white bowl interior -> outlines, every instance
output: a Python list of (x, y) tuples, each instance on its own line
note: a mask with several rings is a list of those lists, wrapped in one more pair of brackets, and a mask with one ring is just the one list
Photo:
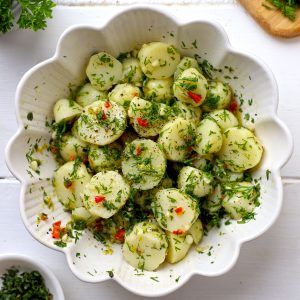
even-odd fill
[[(59, 98), (67, 96), (69, 84), (77, 85), (85, 79), (85, 67), (90, 56), (97, 51), (106, 51), (116, 56), (146, 42), (155, 41), (162, 41), (174, 44), (182, 54), (192, 56), (196, 54), (208, 60), (218, 69), (223, 69), (219, 76), (229, 82), (239, 98), (242, 93), (244, 101), (243, 111), (255, 119), (254, 123), (244, 120), (245, 126), (254, 127), (265, 148), (264, 158), (255, 176), (262, 178), (261, 205), (257, 210), (256, 220), (242, 225), (233, 222), (228, 226), (223, 224), (221, 228), (212, 230), (203, 240), (204, 254), (200, 254), (196, 251), (190, 251), (187, 258), (175, 265), (165, 264), (155, 272), (146, 272), (142, 276), (123, 260), (120, 247), (113, 244), (113, 255), (106, 255), (104, 246), (94, 240), (89, 232), (85, 232), (78, 242), (69, 246), (64, 251), (71, 269), (83, 281), (98, 282), (109, 278), (107, 271), (114, 270), (115, 278), (121, 284), (133, 292), (148, 296), (162, 295), (177, 288), (195, 273), (210, 276), (219, 275), (229, 270), (237, 259), (241, 243), (262, 234), (274, 222), (280, 211), (282, 199), (282, 189), (279, 169), (286, 162), (292, 151), (292, 140), (288, 130), (275, 115), (277, 104), (277, 87), (271, 72), (256, 59), (231, 49), (224, 31), (219, 25), (206, 20), (185, 24), (179, 24), (164, 12), (143, 7), (128, 10), (114, 18), (107, 24), (100, 28), (85, 26), (77, 26), (66, 31), (60, 40), (54, 57), (30, 70), (20, 82), (17, 93), (17, 113), (21, 128), (7, 148), (7, 163), (11, 170), (23, 183), (21, 195), (21, 210), (24, 223), (34, 237), (49, 247), (56, 248), (49, 232), (53, 220), (61, 220), (65, 224), (69, 219), (69, 214), (65, 212), (55, 197), (51, 183), (51, 178), (56, 165), (51, 153), (41, 147), (50, 139), (49, 129), (45, 126), (45, 119), (52, 120), (52, 107)], [(28, 174), (28, 163), (24, 155), (20, 155), (20, 149), (30, 151), (31, 143), (43, 137), (38, 143), (42, 150), (38, 158), (42, 160), (41, 174)], [(47, 211), (51, 221), (36, 225), (36, 217), (42, 211)], [(48, 211), (43, 203), (45, 197), (50, 197), (56, 206), (54, 211)], [(27, 112), (33, 112), (33, 121), (27, 121)], [(266, 169), (271, 170), (270, 179), (266, 180)], [(234, 74), (229, 73), (227, 66), (234, 68)], [(253, 99), (253, 105), (248, 105), (248, 99)], [(159, 282), (150, 279), (157, 276)], [(174, 280), (180, 276), (180, 281)]]

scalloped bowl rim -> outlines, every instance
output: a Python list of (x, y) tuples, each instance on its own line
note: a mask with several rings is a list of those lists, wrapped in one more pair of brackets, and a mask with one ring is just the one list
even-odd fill
[(214, 19), (202, 18), (189, 22), (178, 21), (168, 9), (151, 5), (133, 5), (112, 16), (100, 26), (80, 24), (74, 25), (65, 30), (59, 38), (54, 55), (50, 58), (34, 66), (24, 74), (17, 87), (15, 99), (16, 111), (16, 115), (18, 123), (18, 130), (8, 143), (5, 150), (6, 164), (13, 175), (22, 183), (21, 188), (20, 206), (21, 214), (25, 227), (34, 238), (51, 249), (58, 250), (65, 253), (69, 266), (73, 273), (80, 279), (87, 282), (101, 282), (112, 278), (109, 277), (94, 281), (88, 280), (74, 269), (67, 249), (59, 249), (51, 247), (40, 240), (38, 236), (31, 232), (24, 211), (23, 204), (25, 200), (25, 192), (28, 182), (18, 174), (14, 168), (14, 165), (11, 159), (11, 152), (12, 146), (17, 138), (24, 133), (24, 129), (20, 115), (20, 93), (28, 78), (42, 67), (56, 61), (60, 61), (59, 56), (62, 42), (68, 34), (79, 29), (87, 29), (100, 31), (120, 16), (132, 10), (148, 10), (160, 13), (175, 23), (178, 27), (193, 23), (204, 23), (208, 24), (221, 34), (224, 38), (225, 44), (224, 53), (229, 53), (242, 55), (256, 61), (268, 76), (275, 94), (273, 111), (269, 116), (279, 127), (283, 132), (288, 142), (285, 154), (275, 171), (274, 177), (278, 183), (278, 190), (281, 200), (273, 217), (265, 227), (251, 236), (235, 240), (235, 251), (231, 259), (231, 263), (221, 270), (212, 274), (204, 274), (195, 270), (190, 271), (176, 286), (172, 286), (162, 291), (154, 291), (150, 294), (147, 294), (142, 291), (129, 287), (116, 276), (112, 279), (117, 281), (121, 286), (134, 293), (143, 296), (152, 297), (163, 296), (172, 292), (184, 285), (195, 274), (212, 277), (221, 275), (229, 271), (235, 264), (238, 258), (240, 250), (242, 244), (256, 238), (261, 235), (271, 227), (278, 217), (281, 209), (283, 193), (280, 173), (280, 169), (284, 166), (291, 156), (293, 151), (293, 138), (287, 126), (278, 118), (276, 113), (278, 104), (278, 90), (276, 81), (272, 72), (267, 65), (254, 55), (244, 52), (240, 52), (231, 46), (226, 32), (222, 25)]

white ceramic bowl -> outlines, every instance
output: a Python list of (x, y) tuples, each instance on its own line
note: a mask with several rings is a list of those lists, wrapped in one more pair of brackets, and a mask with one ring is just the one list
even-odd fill
[[(146, 296), (160, 296), (171, 292), (183, 285), (193, 275), (216, 276), (227, 272), (235, 263), (238, 257), (241, 244), (262, 234), (272, 225), (278, 216), (282, 205), (282, 184), (279, 169), (286, 163), (292, 152), (292, 138), (289, 131), (276, 115), (278, 100), (277, 85), (271, 72), (259, 59), (231, 48), (224, 29), (217, 23), (211, 20), (200, 20), (190, 23), (179, 23), (163, 8), (153, 8), (146, 6), (137, 6), (123, 11), (101, 27), (85, 26), (81, 25), (72, 27), (65, 32), (60, 39), (54, 56), (34, 67), (25, 74), (18, 86), (16, 96), (16, 111), (20, 129), (8, 144), (6, 154), (7, 164), (11, 171), (22, 183), (20, 209), (25, 226), (36, 239), (47, 246), (64, 252), (71, 269), (78, 278), (88, 282), (99, 282), (109, 279), (107, 271), (113, 270), (115, 280), (132, 292)], [(45, 149), (38, 155), (42, 162), (40, 175), (34, 174), (32, 178), (28, 173), (28, 163), (25, 157), (33, 141), (40, 139), (39, 145), (48, 142), (50, 135), (44, 119), (52, 120), (52, 108), (57, 99), (68, 96), (68, 83), (79, 84), (85, 77), (85, 67), (91, 54), (97, 51), (106, 51), (116, 56), (121, 52), (127, 52), (136, 46), (151, 41), (164, 41), (174, 44), (185, 55), (197, 54), (211, 62), (215, 67), (225, 69), (224, 73), (219, 73), (222, 79), (225, 75), (238, 96), (242, 93), (245, 100), (243, 107), (244, 115), (248, 114), (256, 119), (254, 125), (249, 121), (247, 125), (255, 127), (255, 131), (265, 148), (263, 159), (254, 176), (261, 177), (261, 206), (256, 209), (256, 220), (241, 225), (234, 222), (227, 226), (223, 224), (220, 229), (212, 229), (202, 242), (205, 247), (204, 255), (192, 250), (184, 260), (174, 265), (166, 263), (155, 272), (146, 272), (141, 276), (123, 260), (120, 246), (113, 244), (113, 255), (106, 255), (100, 243), (94, 240), (90, 232), (85, 232), (77, 243), (69, 244), (67, 248), (62, 249), (55, 246), (51, 237), (47, 232), (53, 220), (61, 220), (64, 225), (70, 217), (57, 200), (54, 194), (50, 179), (56, 166), (54, 158)], [(37, 215), (45, 208), (42, 200), (46, 197), (50, 197), (56, 206), (54, 212), (48, 211), (50, 221), (36, 224)], [(26, 117), (29, 112), (33, 112), (33, 120), (29, 121)], [(233, 75), (225, 67), (230, 66), (235, 70)], [(265, 176), (267, 168), (271, 173), (268, 181)], [(253, 105), (248, 105), (248, 99), (253, 99)], [(238, 79), (228, 79), (229, 75)], [(193, 46), (196, 39), (197, 49)], [(79, 258), (75, 253), (81, 253)]]
[[(53, 296), (53, 300), (63, 300), (65, 299), (63, 291), (61, 286), (58, 280), (55, 276), (53, 272), (45, 265), (34, 258), (31, 258), (27, 256), (18, 254), (0, 254), (0, 277), (9, 269), (13, 267), (17, 268), (21, 272), (25, 272), (38, 271), (42, 276), (44, 280), (46, 286), (49, 291)], [(0, 278), (0, 287), (3, 284)]]

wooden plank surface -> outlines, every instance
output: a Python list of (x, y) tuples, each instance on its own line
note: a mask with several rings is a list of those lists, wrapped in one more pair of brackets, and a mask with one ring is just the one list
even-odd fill
[(256, 20), (265, 29), (272, 34), (277, 36), (289, 38), (294, 37), (300, 35), (300, 10), (297, 11), (295, 20), (293, 22), (286, 17), (278, 10), (273, 6), (264, 0), (239, 0), (249, 12)]

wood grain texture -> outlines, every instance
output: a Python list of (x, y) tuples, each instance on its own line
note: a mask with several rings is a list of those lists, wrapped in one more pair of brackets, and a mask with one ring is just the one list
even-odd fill
[[(297, 11), (295, 21), (291, 21), (286, 17), (284, 17), (280, 11), (275, 9), (269, 9), (262, 5), (266, 0), (239, 0), (243, 5), (262, 27), (273, 35), (288, 38), (294, 37), (300, 35), (300, 10)], [(272, 6), (268, 4), (268, 6)]]

